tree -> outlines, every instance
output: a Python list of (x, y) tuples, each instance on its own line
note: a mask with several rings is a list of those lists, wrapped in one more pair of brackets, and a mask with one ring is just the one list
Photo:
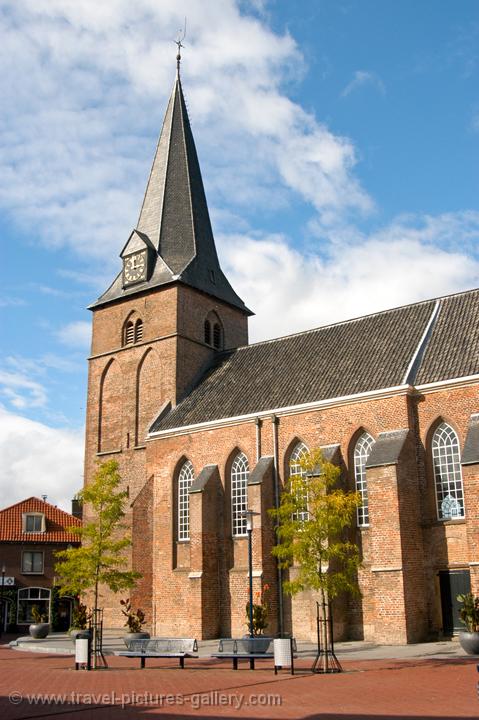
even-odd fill
[(339, 487), (340, 468), (325, 460), (320, 450), (314, 450), (305, 454), (300, 462), (301, 473), (291, 476), (281, 495), (279, 508), (269, 511), (276, 522), (277, 544), (272, 551), (282, 569), (294, 567), (293, 575), (282, 584), (284, 589), (290, 596), (307, 589), (317, 590), (320, 594), (321, 628), (319, 640), (324, 651), (315, 661), (314, 670), (319, 659), (323, 664), (322, 671), (332, 671), (331, 658), (338, 664), (332, 650), (332, 626), (329, 622), (329, 603), (343, 592), (358, 593), (357, 570), (360, 563), (358, 546), (347, 539), (347, 530), (352, 524), (356, 509), (361, 503), (359, 493), (345, 491)]
[[(82, 595), (89, 591), (93, 592), (93, 618), (96, 619), (100, 595), (100, 586), (104, 584), (115, 593), (134, 585), (140, 574), (125, 568), (128, 561), (123, 552), (132, 542), (128, 536), (119, 536), (125, 526), (120, 522), (125, 515), (124, 508), (127, 492), (118, 490), (121, 480), (116, 461), (111, 460), (100, 464), (92, 482), (80, 491), (77, 496), (83, 505), (89, 506), (92, 518), (81, 527), (72, 527), (68, 529), (79, 536), (81, 540), (81, 546), (60, 551), (55, 555), (62, 560), (56, 564), (55, 571), (59, 578), (60, 594)], [(96, 649), (96, 623), (93, 622), (93, 645)], [(94, 668), (97, 659), (94, 653)]]

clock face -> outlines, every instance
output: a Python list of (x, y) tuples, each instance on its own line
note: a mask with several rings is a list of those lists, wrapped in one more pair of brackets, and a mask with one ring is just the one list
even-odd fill
[(131, 283), (146, 279), (146, 252), (141, 252), (129, 256), (124, 259), (124, 278), (127, 283)]

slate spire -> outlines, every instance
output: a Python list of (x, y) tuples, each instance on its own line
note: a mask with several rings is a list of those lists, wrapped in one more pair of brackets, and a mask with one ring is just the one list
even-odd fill
[(177, 57), (177, 73), (167, 108), (136, 228), (122, 252), (122, 258), (130, 251), (130, 247), (136, 249), (142, 241), (154, 251), (154, 266), (148, 280), (131, 288), (123, 287), (120, 275), (106, 293), (99, 298), (96, 305), (153, 287), (175, 281), (183, 282), (251, 313), (236, 294), (221, 270), (216, 250), (199, 163), (182, 88)]

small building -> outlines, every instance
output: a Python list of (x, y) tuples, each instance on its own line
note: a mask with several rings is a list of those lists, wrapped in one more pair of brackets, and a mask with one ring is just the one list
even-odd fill
[(55, 553), (80, 543), (79, 537), (70, 531), (71, 526), (81, 526), (78, 509), (73, 507), (76, 517), (41, 499), (32, 496), (0, 511), (0, 587), (3, 579), (3, 606), (0, 610), (0, 626), (3, 631), (14, 626), (21, 631), (33, 622), (32, 611), (36, 605), (39, 612), (47, 616), (49, 621), (56, 630), (67, 630), (70, 625), (72, 606), (72, 598), (58, 598), (55, 589), (55, 573), (54, 568), (57, 561)]

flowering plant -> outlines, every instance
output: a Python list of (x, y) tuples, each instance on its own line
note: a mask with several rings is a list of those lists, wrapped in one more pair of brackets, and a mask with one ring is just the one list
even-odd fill
[[(255, 636), (262, 635), (268, 624), (268, 617), (269, 607), (267, 597), (270, 588), (268, 584), (265, 584), (260, 591), (254, 592), (253, 607), (253, 619), (252, 635)], [(247, 625), (250, 626), (250, 604), (248, 600), (246, 607)]]

